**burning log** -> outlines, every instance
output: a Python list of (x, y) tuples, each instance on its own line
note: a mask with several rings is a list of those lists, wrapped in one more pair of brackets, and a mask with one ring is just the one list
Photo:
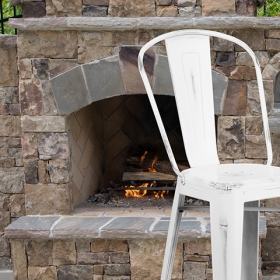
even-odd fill
[[(151, 168), (151, 164), (153, 160), (145, 158), (142, 164), (141, 161), (141, 157), (134, 156), (130, 156), (126, 158), (126, 162), (128, 166), (128, 171), (147, 171)], [(175, 174), (173, 170), (169, 161), (167, 161), (157, 160), (154, 164), (154, 170), (155, 168), (157, 172), (176, 175)], [(182, 164), (178, 163), (178, 166), (180, 170), (188, 169), (189, 167), (187, 164), (183, 163)]]
[[(152, 167), (153, 168), (158, 172), (175, 175), (174, 171), (173, 170), (169, 161), (165, 161), (159, 160), (155, 161), (155, 158), (153, 159), (140, 157), (134, 156), (130, 156), (126, 158), (126, 162), (128, 166), (128, 170), (133, 171), (139, 170), (146, 171), (150, 171), (148, 170)], [(141, 163), (141, 158), (142, 158), (142, 162)], [(154, 160), (155, 162), (153, 163)]]
[[(140, 198), (146, 195), (148, 191), (153, 191), (156, 198), (164, 198), (164, 195), (168, 193), (170, 189), (174, 192), (176, 184), (177, 176), (174, 172), (169, 161), (164, 161), (158, 160), (158, 157), (156, 156), (152, 159), (147, 157), (148, 152), (146, 150), (141, 157), (135, 156), (130, 156), (126, 158), (126, 162), (128, 166), (127, 171), (123, 172), (122, 177), (122, 181), (126, 183), (125, 192), (126, 197), (136, 197)], [(189, 167), (180, 165), (180, 168), (184, 169)], [(138, 183), (142, 184), (137, 186), (137, 182)]]
[(123, 172), (122, 181), (141, 181), (145, 182), (160, 181), (172, 181), (172, 182), (177, 180), (177, 176), (176, 175), (168, 174), (160, 172)]

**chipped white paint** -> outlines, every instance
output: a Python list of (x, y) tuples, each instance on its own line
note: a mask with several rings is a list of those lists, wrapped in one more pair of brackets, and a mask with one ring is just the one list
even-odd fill
[(242, 186), (242, 183), (241, 182), (233, 183), (226, 183), (214, 182), (210, 182), (210, 186), (216, 189), (216, 190), (229, 191), (233, 190), (234, 189), (238, 188)]
[(209, 225), (209, 221), (208, 221), (203, 217), (199, 217), (199, 216), (195, 218), (201, 223), (201, 232), (199, 238), (209, 238), (209, 233), (207, 233), (207, 226)]

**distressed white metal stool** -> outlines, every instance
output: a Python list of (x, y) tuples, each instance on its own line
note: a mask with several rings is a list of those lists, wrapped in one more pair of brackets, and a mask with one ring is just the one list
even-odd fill
[[(169, 280), (171, 275), (181, 218), (184, 205), (185, 195), (210, 202), (211, 241), (212, 251), (213, 280), (258, 280), (258, 235), (259, 211), (265, 211), (259, 207), (259, 200), (280, 196), (280, 168), (271, 166), (272, 158), (272, 151), (265, 98), (260, 67), (258, 62), (253, 52), (245, 43), (234, 37), (217, 32), (205, 30), (182, 30), (168, 33), (155, 38), (142, 47), (138, 59), (139, 70), (142, 78), (172, 166), (178, 177), (169, 227), (161, 278), (163, 280)], [(216, 145), (210, 49), (210, 37), (216, 37), (227, 40), (237, 44), (245, 49), (253, 60), (256, 72), (267, 152), (267, 164), (219, 164)], [(186, 153), (191, 168), (183, 171), (179, 171), (164, 128), (143, 63), (144, 54), (150, 47), (163, 40), (165, 41), (172, 80)], [(271, 212), (278, 209), (266, 209)]]

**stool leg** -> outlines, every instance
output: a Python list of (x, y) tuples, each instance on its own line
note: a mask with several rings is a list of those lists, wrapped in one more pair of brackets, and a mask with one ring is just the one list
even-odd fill
[[(245, 211), (244, 214), (243, 232), (243, 236), (242, 267), (242, 280), (258, 280), (258, 259), (259, 253), (258, 255), (259, 241), (259, 212), (255, 211)], [(253, 201), (251, 202), (246, 202), (245, 207), (259, 207), (259, 201)]]
[(182, 214), (182, 213), (178, 211), (178, 207), (183, 206), (184, 204), (185, 196), (180, 194), (176, 191), (175, 193), (171, 214), (169, 226), (167, 239), (163, 264), (161, 278), (161, 280), (170, 280), (173, 266), (174, 260), (177, 244), (180, 225)]
[(228, 194), (216, 194), (214, 199), (210, 203), (210, 212), (211, 234), (212, 257), (213, 273), (213, 280), (241, 280), (242, 252), (243, 226), (244, 204), (240, 198), (240, 200), (236, 197), (227, 193)]

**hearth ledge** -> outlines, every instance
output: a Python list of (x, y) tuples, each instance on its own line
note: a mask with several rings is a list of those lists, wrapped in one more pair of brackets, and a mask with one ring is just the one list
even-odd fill
[[(94, 239), (98, 238), (103, 239), (133, 239), (137, 238), (144, 239), (166, 239), (169, 221), (169, 217), (101, 217), (79, 216), (49, 216), (38, 215), (34, 216), (24, 216), (15, 221), (5, 229), (5, 237), (9, 239)], [(211, 234), (210, 223), (209, 217), (183, 217), (181, 224), (179, 238), (182, 241), (195, 238), (210, 238)], [(267, 229), (266, 226), (266, 217), (260, 216), (260, 238), (265, 238)]]

